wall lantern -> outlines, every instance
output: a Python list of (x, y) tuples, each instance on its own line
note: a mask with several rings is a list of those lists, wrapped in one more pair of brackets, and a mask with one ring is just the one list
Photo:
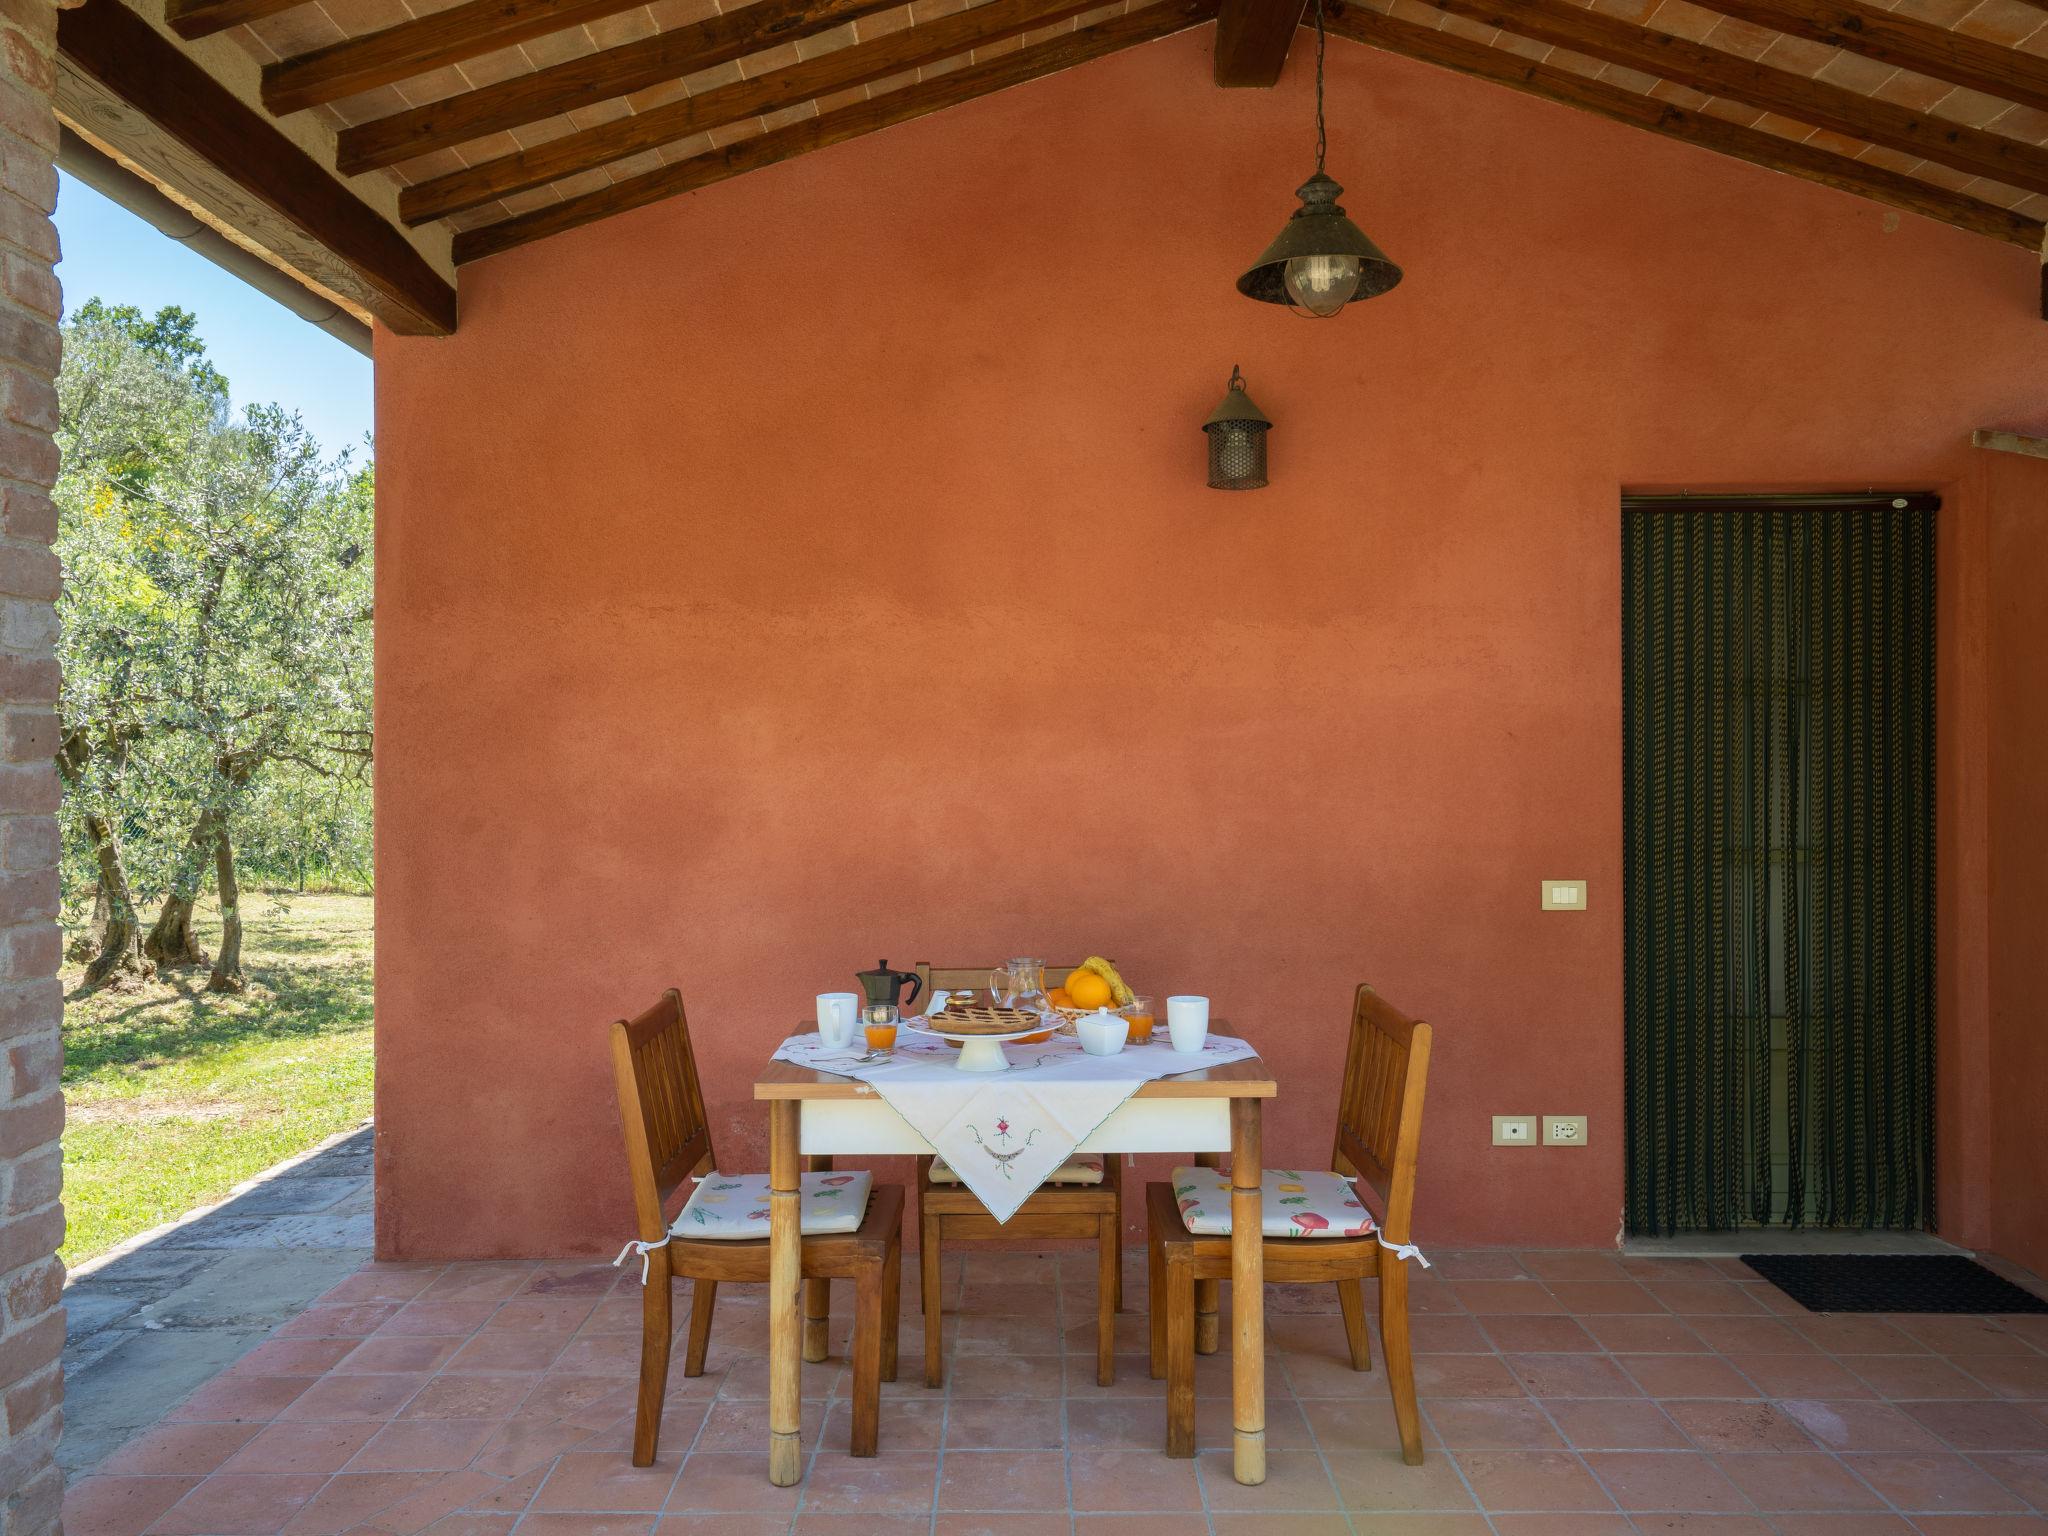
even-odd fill
[(1289, 305), (1297, 314), (1320, 318), (1334, 317), (1349, 301), (1377, 296), (1399, 284), (1403, 273), (1344, 213), (1336, 201), (1344, 189), (1323, 171), (1326, 149), (1323, 96), (1325, 34), (1323, 0), (1315, 0), (1317, 33), (1316, 78), (1317, 161), (1315, 174), (1296, 191), (1301, 203), (1279, 235), (1237, 283), (1238, 291), (1260, 302)]
[(1266, 439), (1271, 423), (1248, 396), (1240, 370), (1235, 365), (1223, 400), (1205, 421), (1203, 429), (1208, 438), (1209, 486), (1216, 489), (1243, 490), (1262, 488), (1268, 484)]

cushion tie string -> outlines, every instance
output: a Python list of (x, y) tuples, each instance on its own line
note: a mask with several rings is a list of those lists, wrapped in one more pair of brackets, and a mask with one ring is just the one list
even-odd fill
[(644, 1288), (648, 1281), (650, 1267), (649, 1254), (656, 1249), (665, 1247), (669, 1241), (669, 1235), (665, 1234), (663, 1238), (655, 1241), (632, 1240), (627, 1243), (614, 1260), (612, 1267), (617, 1267), (625, 1261), (629, 1255), (636, 1252), (640, 1255), (642, 1272), (641, 1279)]
[(1411, 1242), (1397, 1244), (1389, 1242), (1383, 1233), (1376, 1229), (1374, 1235), (1382, 1248), (1395, 1254), (1397, 1259), (1403, 1261), (1415, 1258), (1425, 1270), (1432, 1267), (1429, 1260), (1424, 1256), (1418, 1246)]

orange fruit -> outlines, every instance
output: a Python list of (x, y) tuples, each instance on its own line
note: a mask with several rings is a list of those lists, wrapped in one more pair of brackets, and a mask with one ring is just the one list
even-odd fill
[(1072, 1006), (1086, 1010), (1107, 1007), (1113, 1003), (1113, 993), (1108, 981), (1094, 972), (1082, 970), (1071, 974), (1067, 979), (1065, 989), (1072, 1000)]
[(1070, 997), (1064, 987), (1054, 987), (1048, 994), (1048, 1001), (1057, 1007), (1069, 1007), (1074, 1006)]

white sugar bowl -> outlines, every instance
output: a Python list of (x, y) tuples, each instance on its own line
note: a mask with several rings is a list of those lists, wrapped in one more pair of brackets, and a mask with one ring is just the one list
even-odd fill
[(1075, 1029), (1083, 1049), (1088, 1054), (1099, 1056), (1113, 1055), (1120, 1051), (1129, 1040), (1129, 1026), (1125, 1018), (1104, 1008), (1100, 1008), (1075, 1020)]

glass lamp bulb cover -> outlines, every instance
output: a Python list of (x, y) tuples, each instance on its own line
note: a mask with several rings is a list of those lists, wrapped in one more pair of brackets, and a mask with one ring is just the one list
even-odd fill
[(1361, 279), (1361, 261), (1356, 255), (1319, 255), (1293, 257), (1285, 265), (1284, 284), (1294, 307), (1316, 317), (1333, 317), (1354, 297)]

